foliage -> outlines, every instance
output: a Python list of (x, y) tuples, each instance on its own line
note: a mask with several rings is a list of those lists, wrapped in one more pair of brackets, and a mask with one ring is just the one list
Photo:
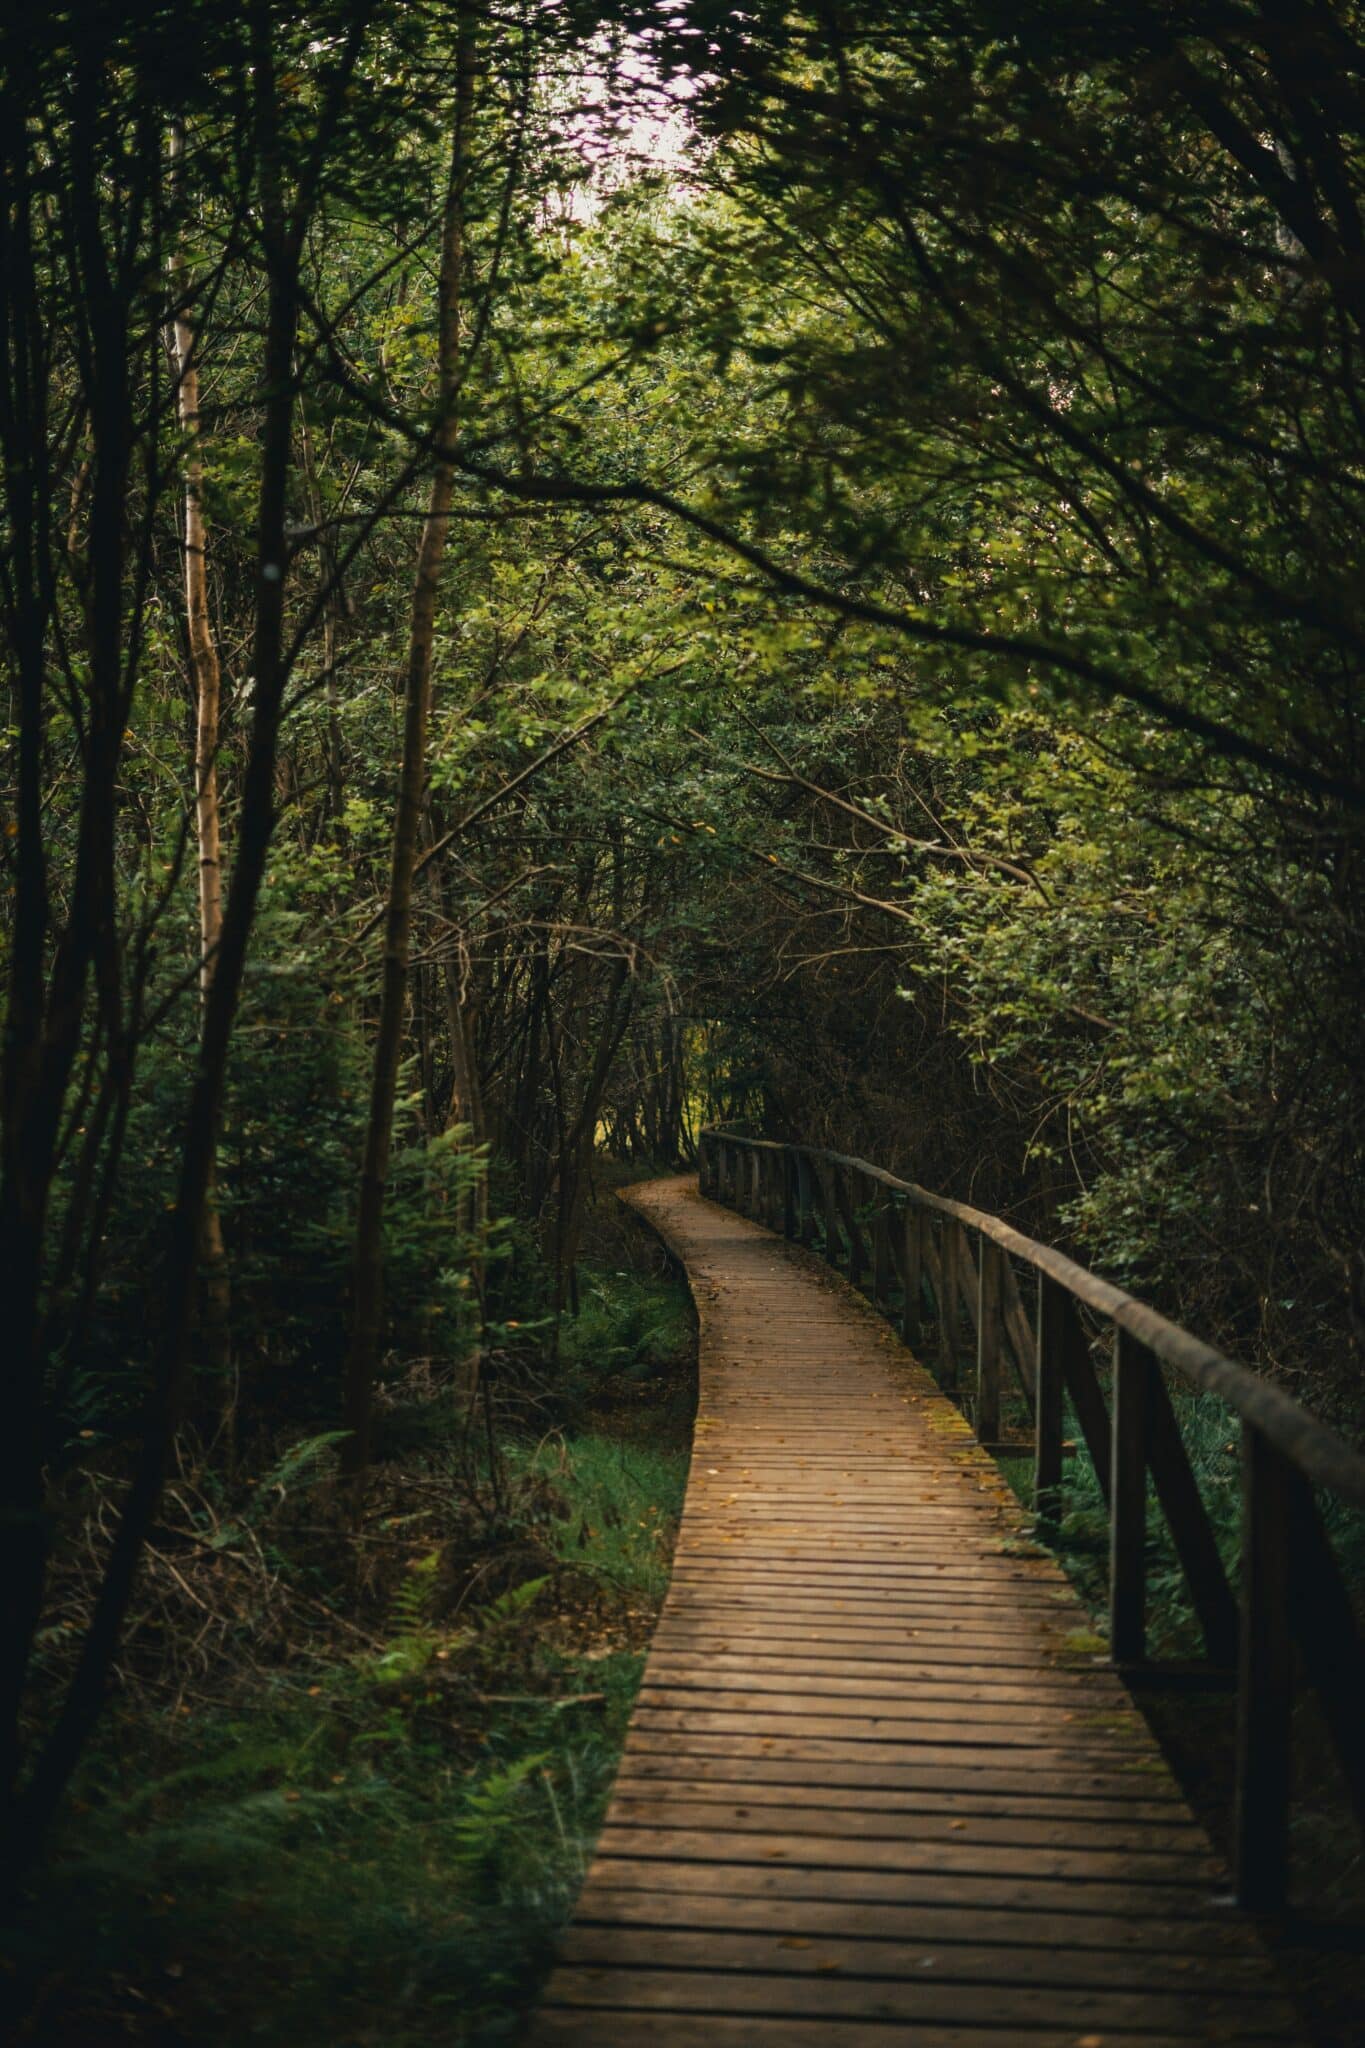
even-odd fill
[[(674, 1462), (634, 1442), (632, 1417), (677, 1390), (686, 1305), (594, 1251), (598, 1175), (686, 1163), (708, 1117), (864, 1152), (1061, 1240), (1358, 1433), (1365, 1329), (1365, 856), (1360, 735), (1362, 41), (1355, 11), (946, 1), (726, 9), (345, 0), (124, 9), (95, 0), (7, 22), (0, 87), (0, 600), (6, 669), (0, 1097), (0, 1318), (16, 1362), (0, 1448), (8, 1609), (0, 1652), (0, 1765), (21, 1861), (34, 1859), (118, 1668), (143, 1692), (214, 1682), (253, 1601), (284, 1632), (277, 1550), (327, 1493), (353, 1326), (356, 1216), (384, 1204), (379, 1459), (349, 1495), (358, 1527), (383, 1498), (408, 1565), (380, 1608), (337, 1690), (375, 1757), (420, 1748), (406, 1697), (450, 1662), (421, 1486), (459, 1483), (482, 1542), (496, 1550), (521, 1512), (535, 1527), (485, 1590), (514, 1604), (460, 1638), (471, 1671), (547, 1618), (566, 1583), (657, 1597), (662, 1525)], [(532, 1713), (523, 1746), (479, 1759), (465, 1870), (513, 1868), (526, 1812), (545, 1818), (558, 1741)], [(431, 706), (410, 918), (398, 917), (393, 822), (415, 608), (432, 598)], [(262, 1842), (329, 1827), (345, 1803), (308, 1776), (296, 1803), (247, 1770), (221, 1821)], [(388, 1175), (363, 1169), (382, 990), (404, 1038)], [(209, 777), (195, 734), (209, 696), (187, 611), (186, 541), (197, 509), (221, 712)], [(419, 1812), (416, 1763), (339, 1828), (397, 1801), (376, 1862), (415, 1915), (400, 1840)], [(201, 1636), (172, 1589), (196, 1538), (214, 1559), (215, 1621)], [(435, 585), (416, 574), (433, 479), (449, 476), (449, 544)], [(204, 920), (212, 809), (227, 903), (216, 938)], [(438, 278), (454, 269), (453, 364), (438, 364)], [(330, 1523), (295, 1588), (330, 1583)]]
[[(291, 1621), (280, 1644), (241, 1639), (210, 1688), (126, 1698), (83, 1768), (70, 1818), (22, 1920), (5, 1928), (5, 1960), (20, 1991), (43, 1985), (43, 2030), (88, 2040), (129, 2025), (149, 2040), (293, 2042), (315, 2034), (320, 2013), (345, 2038), (488, 2043), (511, 2038), (584, 1872), (612, 1778), (642, 1661), (638, 1650), (663, 1590), (686, 1462), (672, 1441), (671, 1384), (662, 1380), (630, 1423), (643, 1442), (585, 1433), (564, 1446), (507, 1435), (501, 1445), (512, 1484), (495, 1550), (487, 1549), (447, 1443), (440, 1395), (388, 1482), (393, 1512), (345, 1546), (338, 1529), (324, 1551), (309, 1530), (327, 1510), (315, 1476), (326, 1442), (296, 1441), (248, 1486), (205, 1548), (222, 1557), (254, 1529), (268, 1541)], [(349, 1609), (362, 1634), (327, 1624), (358, 1579), (373, 1591)], [(197, 1600), (216, 1597), (191, 1556), (180, 1553)]]

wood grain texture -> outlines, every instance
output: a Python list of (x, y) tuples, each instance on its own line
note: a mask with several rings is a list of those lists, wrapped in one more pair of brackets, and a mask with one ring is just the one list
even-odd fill
[(689, 1484), (670, 1589), (654, 1639), (605, 1827), (528, 2043), (704, 2048), (1007, 2044), (1291, 2042), (1301, 2037), (1253, 1928), (1226, 1907), (1230, 1881), (1056, 1564), (1030, 1544), (1025, 1516), (957, 1411), (864, 1300), (799, 1247), (701, 1197), (690, 1179), (634, 1188), (629, 1198), (685, 1265), (700, 1315), (700, 1395)]

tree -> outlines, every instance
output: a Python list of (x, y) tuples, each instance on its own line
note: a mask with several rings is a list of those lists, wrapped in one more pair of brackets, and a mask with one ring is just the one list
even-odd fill
[[(355, 1237), (351, 1346), (347, 1362), (343, 1414), (349, 1435), (343, 1463), (350, 1473), (362, 1473), (368, 1463), (372, 1393), (380, 1343), (383, 1275), (382, 1219), (407, 992), (414, 874), (424, 806), (437, 606), (454, 489), (454, 468), (447, 455), (438, 453), (419, 546), (405, 666), (403, 735), (384, 926), (383, 972), (368, 1124)], [(438, 450), (449, 446), (458, 434), (461, 375), (461, 316), (466, 294), (466, 214), (477, 55), (475, 19), (468, 9), (460, 14), (456, 31), (456, 80), (449, 174), (442, 218), (440, 271), (437, 293), (437, 395), (434, 436)], [(520, 144), (512, 147), (513, 177)]]

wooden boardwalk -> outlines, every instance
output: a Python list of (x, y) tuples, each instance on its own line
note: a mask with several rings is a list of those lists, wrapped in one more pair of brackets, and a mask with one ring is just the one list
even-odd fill
[(1295, 2041), (1296, 2024), (1254, 1932), (1226, 1906), (1229, 1882), (1059, 1569), (1028, 1545), (1025, 1517), (952, 1405), (856, 1293), (775, 1235), (701, 1198), (690, 1179), (653, 1182), (630, 1197), (686, 1265), (701, 1318), (700, 1400), (691, 1472), (674, 1569), (598, 1850), (530, 2037), (535, 2048), (892, 2048), (983, 2048)]

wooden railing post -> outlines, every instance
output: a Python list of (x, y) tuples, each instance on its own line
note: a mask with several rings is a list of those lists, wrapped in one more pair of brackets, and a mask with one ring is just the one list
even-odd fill
[(945, 1217), (942, 1226), (939, 1250), (941, 1283), (937, 1305), (941, 1366), (945, 1384), (954, 1388), (957, 1380), (958, 1271), (960, 1227), (955, 1220)]
[(837, 1195), (835, 1181), (837, 1169), (826, 1160), (822, 1165), (820, 1178), (823, 1198), (825, 1237), (824, 1255), (828, 1263), (837, 1270), (840, 1262), (840, 1233)]
[(889, 1293), (892, 1264), (890, 1242), (890, 1203), (883, 1197), (878, 1204), (873, 1225), (873, 1255), (872, 1300), (878, 1308), (885, 1307)]
[(1292, 1467), (1256, 1427), (1242, 1422), (1243, 1524), (1241, 1558), (1241, 1604), (1235, 1792), (1235, 1875), (1238, 1903), (1251, 1910), (1274, 1911), (1283, 1904), (1287, 1890), (1292, 1684), (1291, 1583)]
[(1068, 1299), (1068, 1313), (1064, 1320), (1064, 1341), (1062, 1352), (1066, 1384), (1094, 1470), (1096, 1481), (1107, 1506), (1109, 1502), (1111, 1450), (1108, 1412), (1081, 1318), (1072, 1301)]
[(850, 1168), (844, 1171), (844, 1185), (846, 1196), (849, 1233), (848, 1276), (853, 1285), (857, 1286), (860, 1282), (863, 1269), (863, 1248), (857, 1221), (857, 1186), (858, 1178)]
[(907, 1200), (902, 1214), (904, 1293), (902, 1323), (902, 1333), (905, 1343), (912, 1347), (918, 1346), (921, 1336), (922, 1282), (924, 1255), (924, 1233), (928, 1223), (925, 1213), (914, 1201)]
[(1001, 1307), (1002, 1287), (1000, 1270), (1004, 1255), (998, 1246), (983, 1234), (979, 1242), (977, 1310), (977, 1362), (975, 1427), (978, 1440), (997, 1443), (1001, 1433), (1001, 1348), (1002, 1342)]
[(803, 1245), (810, 1246), (814, 1243), (816, 1229), (814, 1176), (808, 1159), (801, 1153), (797, 1157), (800, 1216), (800, 1240)]
[(796, 1155), (788, 1147), (782, 1153), (783, 1235), (790, 1241), (796, 1240), (800, 1235), (798, 1168)]
[(1212, 1663), (1228, 1672), (1236, 1665), (1238, 1625), (1236, 1602), (1227, 1580), (1218, 1544), (1181, 1436), (1180, 1427), (1158, 1365), (1154, 1364), (1148, 1382), (1148, 1458), (1155, 1490), (1189, 1586)]
[(1035, 1438), (1033, 1491), (1035, 1511), (1044, 1522), (1055, 1522), (1060, 1516), (1063, 1446), (1065, 1371), (1065, 1347), (1068, 1341), (1067, 1320), (1075, 1315), (1067, 1291), (1047, 1274), (1039, 1272), (1035, 1362)]
[(1110, 1654), (1114, 1662), (1138, 1664), (1145, 1657), (1146, 1553), (1146, 1507), (1150, 1428), (1150, 1379), (1156, 1365), (1149, 1352), (1121, 1327), (1114, 1328), (1110, 1477)]

